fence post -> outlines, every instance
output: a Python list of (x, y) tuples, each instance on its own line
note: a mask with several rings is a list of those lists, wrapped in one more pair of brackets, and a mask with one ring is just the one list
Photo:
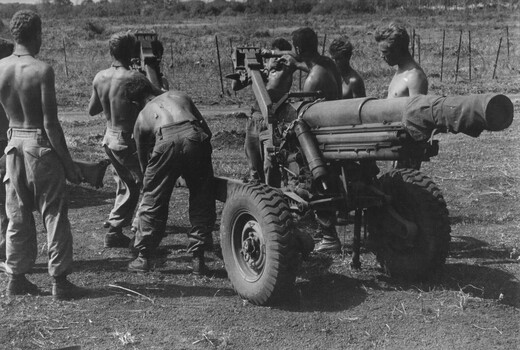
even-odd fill
[(442, 45), (441, 62), (440, 80), (442, 83), (443, 75), (443, 66), (444, 62), (445, 46), (445, 29), (443, 29)]
[(323, 56), (325, 52), (326, 41), (327, 37), (327, 34), (325, 33), (323, 41), (322, 54)]
[(472, 61), (471, 44), (471, 32), (472, 31), (468, 30), (468, 38), (469, 44), (468, 42), (469, 60), (469, 80), (471, 83), (472, 77)]
[(497, 52), (496, 60), (495, 61), (493, 73), (492, 78), (493, 80), (495, 77), (495, 75), (498, 62), (500, 50), (502, 41), (502, 37), (500, 37), (499, 44)]
[(412, 29), (412, 58), (416, 57), (414, 56), (415, 52), (415, 29)]
[(172, 71), (172, 77), (173, 79), (174, 67), (174, 58), (173, 43), (171, 43), (170, 46), (170, 51), (171, 59), (170, 68)]
[(219, 69), (220, 81), (222, 92), (222, 96), (224, 96), (225, 95), (223, 82), (221, 64), (220, 59), (220, 55), (219, 48), (218, 39), (217, 35), (215, 35), (215, 39), (217, 54), (218, 65)]
[(418, 62), (420, 66), (421, 63), (421, 46), (420, 35), (418, 35), (417, 38), (418, 54)]
[(510, 56), (510, 50), (509, 33), (508, 26), (506, 26), (506, 35), (507, 51), (507, 58), (509, 64)]
[(458, 77), (459, 67), (460, 53), (461, 49), (462, 37), (463, 32), (461, 29), (459, 39), (459, 43), (457, 53), (456, 70), (455, 83), (457, 83)]
[[(233, 44), (231, 36), (229, 39), (229, 43), (231, 55), (233, 55)], [(233, 60), (231, 60), (231, 72), (234, 72), (234, 67)]]
[(68, 67), (67, 58), (66, 49), (66, 45), (65, 38), (63, 38), (63, 46), (64, 56), (65, 66), (65, 70), (67, 78), (69, 77)]

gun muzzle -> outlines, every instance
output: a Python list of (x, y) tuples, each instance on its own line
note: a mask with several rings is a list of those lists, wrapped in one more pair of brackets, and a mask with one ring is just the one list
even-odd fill
[(500, 94), (483, 95), (456, 96), (450, 97), (424, 96), (411, 97), (403, 114), (403, 124), (413, 138), (417, 140), (429, 139), (426, 135), (436, 129), (440, 132), (461, 133), (477, 138), (483, 131), (501, 131), (512, 125), (514, 106), (509, 98)]
[(75, 164), (79, 166), (82, 174), (83, 180), (82, 182), (87, 183), (96, 188), (103, 187), (103, 179), (107, 168), (110, 163), (111, 162), (107, 159), (94, 163), (95, 162), (80, 161), (74, 161)]

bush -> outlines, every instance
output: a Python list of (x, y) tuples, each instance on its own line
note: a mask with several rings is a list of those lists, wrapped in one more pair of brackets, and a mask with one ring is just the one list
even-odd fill
[(105, 30), (105, 28), (102, 24), (91, 22), (93, 21), (87, 21), (84, 26), (84, 30), (88, 33), (89, 37), (93, 37), (93, 36), (102, 34)]
[(264, 38), (269, 37), (271, 36), (268, 30), (258, 30), (253, 33), (253, 37), (258, 38)]

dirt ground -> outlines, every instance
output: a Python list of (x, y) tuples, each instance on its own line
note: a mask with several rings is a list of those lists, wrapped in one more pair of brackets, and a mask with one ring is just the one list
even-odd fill
[[(187, 214), (187, 191), (183, 188), (176, 189), (171, 202), (167, 234), (161, 245), (169, 252), (166, 265), (146, 274), (127, 273), (126, 266), (132, 256), (128, 249), (103, 249), (103, 224), (114, 200), (114, 182), (108, 172), (104, 188), (98, 190), (85, 186), (70, 186), (70, 216), (74, 237), (75, 273), (70, 276), (73, 282), (93, 290), (89, 298), (67, 302), (54, 301), (50, 295), (50, 279), (46, 271), (46, 250), (41, 225), (38, 239), (41, 251), (35, 268), (29, 279), (40, 286), (48, 295), (9, 298), (0, 294), (0, 349), (57, 349), (68, 345), (83, 349), (416, 349), (518, 349), (520, 345), (520, 204), (520, 158), (517, 153), (520, 148), (519, 125), (516, 120), (506, 132), (483, 135), (477, 139), (456, 135), (442, 135), (440, 155), (424, 166), (424, 172), (432, 177), (443, 190), (448, 206), (452, 228), (450, 252), (443, 275), (436, 282), (411, 284), (394, 281), (382, 274), (371, 252), (362, 251), (362, 270), (352, 270), (349, 264), (350, 228), (341, 233), (345, 253), (338, 255), (314, 254), (305, 262), (297, 279), (296, 292), (289, 302), (276, 307), (258, 307), (240, 299), (228, 281), (222, 261), (212, 253), (209, 258), (210, 276), (198, 277), (191, 274), (189, 256), (185, 250), (189, 225)], [(215, 146), (216, 153), (225, 156), (223, 149), (230, 147), (239, 152), (243, 140), (234, 133), (227, 138), (221, 135)], [(7, 277), (0, 274), (0, 291), (5, 288)], [(218, 221), (213, 235), (218, 242)], [(516, 101), (515, 113), (518, 118), (519, 105)]]

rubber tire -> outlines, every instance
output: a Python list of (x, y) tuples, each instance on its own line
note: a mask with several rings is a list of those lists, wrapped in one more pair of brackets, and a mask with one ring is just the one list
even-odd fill
[(385, 272), (394, 278), (405, 280), (424, 280), (435, 277), (442, 269), (449, 251), (450, 231), (449, 214), (441, 191), (431, 179), (417, 170), (411, 169), (395, 169), (382, 175), (378, 181), (381, 190), (392, 197), (391, 205), (398, 213), (418, 226), (418, 233), (413, 242), (412, 247), (406, 246), (402, 238), (389, 235), (377, 220), (385, 213), (379, 208), (370, 208), (367, 213), (367, 223), (371, 244), (375, 251), (378, 261)]
[[(284, 299), (293, 289), (299, 258), (296, 248), (296, 240), (292, 233), (293, 227), (292, 217), (287, 204), (280, 192), (264, 184), (256, 183), (254, 184), (245, 184), (235, 189), (227, 199), (222, 214), (220, 235), (223, 258), (228, 276), (235, 291), (243, 298), (256, 305), (271, 305)], [(255, 223), (256, 236), (260, 237), (263, 263), (259, 269), (254, 269), (249, 265), (241, 252), (244, 228), (251, 223)]]

